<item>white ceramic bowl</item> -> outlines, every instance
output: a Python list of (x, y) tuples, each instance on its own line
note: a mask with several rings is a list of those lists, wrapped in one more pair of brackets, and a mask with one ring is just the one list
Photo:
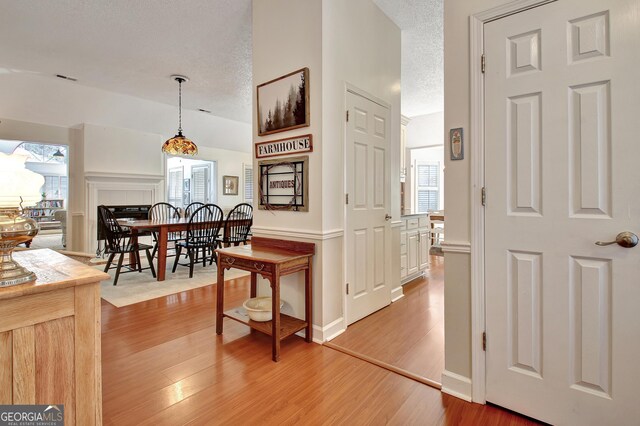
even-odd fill
[[(261, 322), (270, 321), (272, 318), (272, 297), (257, 297), (245, 300), (243, 305), (250, 319), (254, 321)], [(281, 309), (284, 303), (281, 299), (280, 304)]]

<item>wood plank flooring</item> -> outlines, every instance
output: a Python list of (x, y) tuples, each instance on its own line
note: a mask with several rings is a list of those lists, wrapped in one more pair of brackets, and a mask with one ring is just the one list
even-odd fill
[(438, 256), (430, 256), (431, 266), (424, 278), (417, 279), (403, 286), (404, 294), (403, 298), (349, 326), (346, 332), (332, 340), (332, 344), (383, 362), (436, 382), (441, 382), (441, 376), (444, 369), (444, 259)]
[[(271, 362), (270, 338), (233, 321), (225, 320), (224, 335), (215, 335), (215, 285), (205, 287), (117, 309), (104, 301), (102, 307), (103, 415), (104, 425), (312, 425), (335, 424), (364, 425), (456, 425), (461, 424), (522, 425), (533, 424), (527, 419), (495, 407), (473, 404), (445, 395), (434, 389), (329, 348), (307, 343), (295, 335), (283, 342), (280, 363)], [(229, 308), (240, 304), (249, 294), (249, 278), (240, 278), (227, 287), (225, 301)]]

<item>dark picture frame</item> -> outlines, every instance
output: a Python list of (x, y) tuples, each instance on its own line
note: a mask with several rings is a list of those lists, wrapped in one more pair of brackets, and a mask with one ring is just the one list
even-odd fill
[(309, 69), (305, 67), (257, 86), (257, 107), (258, 135), (262, 136), (308, 126), (310, 125), (309, 97)]
[(258, 209), (263, 210), (281, 210), (303, 212), (309, 212), (309, 156), (302, 156), (298, 157), (289, 157), (271, 160), (262, 160), (258, 161), (259, 179), (258, 183), (259, 197)]
[(450, 130), (449, 138), (450, 146), (450, 159), (455, 161), (464, 159), (464, 147), (463, 128), (454, 128)]
[(222, 195), (238, 195), (239, 177), (237, 176), (231, 176), (226, 175), (223, 176), (222, 189)]

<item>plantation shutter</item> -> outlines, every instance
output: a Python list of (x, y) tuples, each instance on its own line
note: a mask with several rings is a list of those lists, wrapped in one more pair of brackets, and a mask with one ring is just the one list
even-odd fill
[(191, 202), (197, 202), (208, 203), (208, 182), (207, 175), (209, 170), (208, 166), (206, 167), (193, 167), (191, 172), (192, 186), (192, 197)]
[(439, 210), (440, 180), (440, 162), (417, 162), (416, 167), (416, 187), (417, 213), (425, 213), (431, 210)]
[(183, 188), (183, 167), (178, 167), (169, 169), (168, 196), (168, 202), (175, 206), (182, 206)]
[(253, 204), (253, 170), (251, 166), (245, 165), (244, 172), (244, 200), (246, 203)]

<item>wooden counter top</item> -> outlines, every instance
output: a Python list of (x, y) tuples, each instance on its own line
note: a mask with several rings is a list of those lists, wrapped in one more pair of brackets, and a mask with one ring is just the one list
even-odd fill
[(88, 266), (61, 254), (49, 249), (14, 251), (13, 257), (20, 265), (35, 273), (38, 278), (35, 282), (6, 287), (0, 287), (0, 300), (19, 297), (24, 295), (33, 294), (82, 285), (98, 281), (108, 280), (110, 276), (94, 267)]

